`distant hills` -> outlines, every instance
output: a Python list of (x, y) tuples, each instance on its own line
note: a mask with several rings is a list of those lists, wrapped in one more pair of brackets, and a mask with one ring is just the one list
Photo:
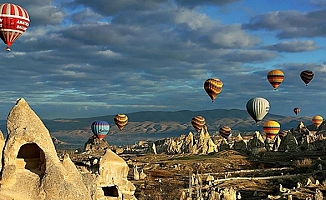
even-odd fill
[[(195, 116), (200, 115), (204, 117), (209, 131), (218, 131), (221, 126), (226, 125), (230, 126), (233, 130), (246, 131), (252, 131), (261, 129), (260, 125), (257, 127), (254, 121), (245, 110), (235, 109), (217, 109), (213, 110), (193, 111), (186, 110), (176, 111), (144, 111), (131, 113), (127, 114), (130, 121), (122, 131), (118, 130), (114, 123), (114, 115), (101, 116), (88, 118), (66, 119), (43, 120), (50, 132), (81, 130), (90, 130), (90, 124), (96, 120), (103, 120), (108, 122), (111, 126), (110, 134), (141, 133), (160, 133), (164, 132), (168, 133), (175, 132), (183, 133), (194, 130), (191, 125), (191, 119)], [(301, 121), (307, 125), (311, 124), (311, 117), (291, 116), (286, 116), (271, 114), (269, 113), (264, 119), (264, 121), (271, 120), (277, 120), (281, 125), (281, 129), (287, 129), (296, 128)]]
[[(109, 122), (111, 127), (109, 135), (121, 138), (125, 137), (131, 139), (130, 135), (134, 135), (134, 139), (141, 139), (145, 133), (146, 138), (156, 135), (165, 136), (169, 137), (174, 135), (187, 134), (191, 131), (195, 133), (195, 131), (191, 124), (191, 119), (195, 116), (199, 115), (205, 118), (208, 129), (211, 134), (217, 134), (220, 127), (224, 125), (230, 126), (234, 132), (250, 133), (257, 130), (262, 132), (262, 128), (263, 122), (258, 126), (245, 110), (235, 109), (217, 109), (213, 110), (193, 111), (188, 110), (174, 111), (144, 111), (131, 113), (127, 113), (129, 120), (129, 122), (121, 132), (114, 123), (114, 115), (110, 115), (86, 118), (66, 119), (54, 119), (52, 120), (42, 119), (46, 127), (49, 129), (50, 133), (61, 140), (71, 142), (85, 142), (86, 139), (92, 135), (90, 128), (91, 123), (96, 120), (103, 120)], [(275, 120), (279, 122), (282, 130), (288, 130), (292, 128), (296, 128), (301, 121), (306, 125), (311, 125), (311, 117), (291, 116), (287, 116), (277, 115), (269, 113), (263, 120)], [(0, 127), (3, 132), (5, 132), (5, 121), (0, 121)]]

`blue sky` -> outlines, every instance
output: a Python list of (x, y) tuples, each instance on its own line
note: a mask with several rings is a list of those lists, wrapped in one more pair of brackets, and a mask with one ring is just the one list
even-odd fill
[[(247, 101), (254, 97), (265, 97), (271, 104), (270, 113), (292, 116), (294, 107), (300, 107), (302, 116), (326, 115), (325, 99), (326, 77), (325, 53), (326, 41), (326, 1), (308, 0), (262, 0), (258, 1), (222, 0), (171, 0), (167, 1), (153, 0), (99, 0), (95, 1), (83, 0), (18, 0), (10, 2), (22, 6), (29, 12), (31, 21), (28, 30), (11, 46), (12, 52), (5, 52), (5, 44), (0, 45), (0, 83), (0, 119), (5, 119), (18, 98), (24, 98), (41, 118), (71, 118), (97, 116), (146, 110), (174, 111), (181, 110), (208, 110), (221, 108), (230, 109), (235, 108), (244, 110)], [(203, 88), (203, 82), (209, 78), (219, 78), (224, 84), (223, 89), (213, 104)], [(275, 92), (265, 76), (272, 69), (281, 69), (285, 74), (285, 80)], [(301, 71), (309, 69), (316, 74), (307, 88), (299, 76)]]

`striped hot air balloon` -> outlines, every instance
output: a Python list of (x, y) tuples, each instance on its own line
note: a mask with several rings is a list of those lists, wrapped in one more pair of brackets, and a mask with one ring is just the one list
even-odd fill
[(300, 73), (300, 77), (302, 80), (306, 85), (307, 86), (314, 77), (314, 73), (310, 70), (305, 70)]
[(300, 108), (299, 107), (295, 107), (293, 110), (296, 115), (298, 115), (300, 112)]
[(284, 73), (280, 70), (272, 70), (268, 72), (267, 77), (267, 78), (269, 82), (272, 86), (274, 89), (275, 90), (277, 89), (284, 79)]
[(219, 93), (222, 91), (223, 84), (221, 80), (217, 78), (209, 78), (211, 79), (207, 79), (204, 83), (204, 88), (209, 97), (210, 97), (212, 101), (213, 103)]
[(5, 4), (0, 4), (0, 36), (3, 41), (7, 46), (6, 50), (10, 52), (10, 47), (14, 41), (20, 37), (27, 29), (29, 25), (30, 22), (29, 15), (25, 9), (17, 5), (8, 3), (3, 3)]
[(117, 126), (119, 128), (120, 132), (125, 126), (128, 122), (128, 118), (127, 115), (123, 114), (118, 114), (114, 117), (114, 121)]
[(229, 135), (230, 137), (231, 132), (231, 128), (228, 126), (222, 126), (219, 130), (220, 135), (224, 138), (227, 139), (228, 139)]
[(318, 128), (322, 123), (323, 121), (323, 117), (318, 115), (317, 115), (313, 117), (312, 120), (313, 124)]
[(288, 130), (283, 130), (278, 133), (278, 134), (280, 138), (284, 138), (288, 133)]
[(263, 119), (269, 111), (270, 107), (269, 102), (265, 99), (261, 97), (256, 97), (251, 99), (247, 102), (246, 107), (247, 111), (249, 114), (256, 122), (257, 123)]
[(270, 120), (272, 121), (266, 121), (263, 126), (263, 130), (265, 133), (267, 137), (272, 139), (279, 133), (280, 129), (280, 124), (278, 122), (274, 121)]
[(102, 139), (106, 136), (110, 129), (109, 123), (105, 121), (94, 121), (91, 125), (91, 129), (95, 136), (96, 136), (100, 139)]
[(196, 116), (192, 118), (191, 123), (195, 130), (196, 130), (199, 134), (201, 130), (204, 126), (205, 124), (205, 118), (201, 116)]

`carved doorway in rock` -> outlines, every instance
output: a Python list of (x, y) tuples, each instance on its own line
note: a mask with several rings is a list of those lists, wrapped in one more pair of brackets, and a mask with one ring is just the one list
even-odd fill
[(43, 151), (37, 144), (33, 143), (28, 143), (21, 146), (17, 156), (17, 160), (22, 160), (26, 163), (24, 163), (24, 168), (41, 176), (44, 174), (45, 170), (46, 161), (45, 160), (45, 156)]
[(102, 187), (103, 193), (104, 191), (104, 196), (111, 197), (118, 197), (119, 195), (117, 186), (108, 186), (106, 187)]

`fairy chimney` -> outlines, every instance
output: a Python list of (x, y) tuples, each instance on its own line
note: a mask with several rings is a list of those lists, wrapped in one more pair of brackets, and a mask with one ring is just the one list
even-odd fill
[(2, 132), (1, 131), (0, 129), (0, 172), (2, 168), (2, 162), (1, 164), (2, 160), (2, 153), (1, 153), (3, 150), (5, 144), (5, 140)]
[(95, 192), (95, 199), (102, 199), (106, 197), (113, 197), (117, 199), (131, 200), (135, 199), (134, 194), (136, 187), (127, 179), (128, 171), (129, 173), (129, 168), (127, 164), (124, 160), (109, 149), (107, 149), (106, 152), (101, 159), (99, 163), (99, 174), (96, 178), (95, 183), (96, 181), (97, 188)]
[(49, 132), (43, 123), (30, 107), (24, 99), (18, 99), (8, 115), (7, 122), (7, 130), (8, 134), (2, 154), (3, 158), (2, 171), (0, 179), (1, 183), (0, 193), (0, 197), (5, 197), (5, 199), (19, 199), (32, 200), (36, 199), (40, 200), (51, 199), (51, 200), (68, 199), (75, 200), (73, 199), (91, 200), (90, 194), (83, 183), (82, 177), (68, 156), (67, 156), (60, 162)]

